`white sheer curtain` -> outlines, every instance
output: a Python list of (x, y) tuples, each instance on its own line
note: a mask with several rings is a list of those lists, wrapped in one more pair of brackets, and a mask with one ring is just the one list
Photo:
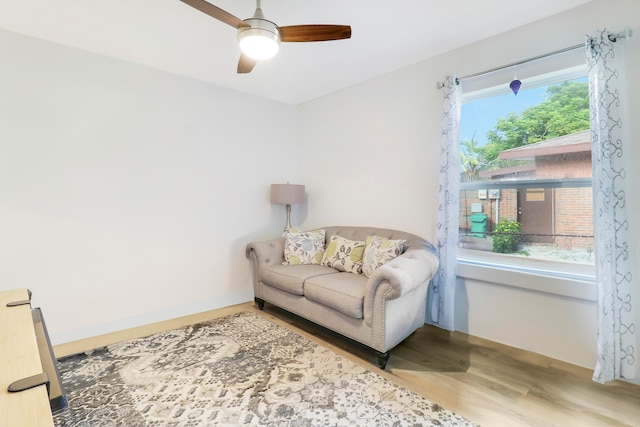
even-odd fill
[(460, 170), (459, 131), (461, 96), (461, 88), (457, 83), (457, 79), (453, 76), (447, 76), (443, 85), (444, 97), (440, 149), (439, 180), (437, 226), (437, 248), (439, 252), (440, 266), (432, 282), (430, 298), (430, 310), (431, 320), (443, 329), (454, 330), (454, 318), (456, 275), (456, 265), (458, 238)]
[(633, 305), (638, 300), (634, 294), (631, 269), (631, 263), (638, 258), (629, 256), (630, 240), (626, 193), (631, 183), (626, 180), (627, 174), (624, 166), (630, 141), (627, 134), (628, 124), (625, 120), (624, 109), (627, 93), (624, 89), (625, 75), (623, 57), (624, 39), (615, 37), (605, 29), (587, 38), (586, 49), (589, 72), (589, 83), (591, 118), (592, 147), (596, 275), (598, 294), (598, 358), (593, 377), (594, 381), (603, 382), (615, 379), (639, 379), (638, 329), (639, 308)]

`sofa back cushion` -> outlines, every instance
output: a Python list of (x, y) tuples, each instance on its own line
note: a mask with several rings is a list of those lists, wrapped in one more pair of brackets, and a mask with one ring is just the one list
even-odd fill
[(435, 254), (436, 250), (432, 244), (420, 237), (413, 234), (401, 231), (389, 229), (370, 227), (346, 226), (332, 226), (323, 228), (326, 234), (326, 242), (330, 241), (331, 236), (338, 235), (351, 240), (358, 240), (365, 241), (369, 235), (375, 235), (389, 239), (398, 240), (405, 240), (404, 252), (413, 249), (426, 249)]

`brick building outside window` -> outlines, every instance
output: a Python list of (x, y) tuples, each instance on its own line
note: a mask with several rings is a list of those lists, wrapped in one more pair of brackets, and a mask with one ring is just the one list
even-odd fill
[(474, 214), (486, 214), (486, 237), (490, 237), (498, 221), (506, 219), (520, 222), (522, 229), (522, 247), (545, 246), (571, 251), (593, 252), (593, 213), (591, 180), (592, 172), (590, 130), (575, 133), (503, 151), (498, 155), (501, 160), (517, 161), (518, 165), (480, 172), (479, 178), (470, 189), (462, 187), (460, 203), (460, 225), (461, 247), (476, 249), (491, 250), (488, 240), (483, 240), (483, 233), (471, 233)]

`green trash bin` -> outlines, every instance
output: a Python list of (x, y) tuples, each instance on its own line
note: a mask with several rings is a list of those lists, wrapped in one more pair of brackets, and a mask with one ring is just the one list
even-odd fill
[(475, 237), (479, 237), (483, 238), (486, 237), (487, 222), (488, 216), (483, 213), (475, 213), (470, 216), (471, 226), (471, 235)]

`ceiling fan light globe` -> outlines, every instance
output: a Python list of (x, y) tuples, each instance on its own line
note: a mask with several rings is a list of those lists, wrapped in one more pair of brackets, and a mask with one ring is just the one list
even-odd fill
[(264, 60), (269, 59), (276, 55), (279, 49), (280, 41), (280, 36), (277, 26), (273, 23), (264, 19), (256, 18), (252, 18), (244, 21), (251, 26), (238, 28), (238, 38), (241, 51), (246, 55), (256, 60)]
[(259, 34), (257, 35), (249, 35), (242, 37), (239, 43), (240, 44), (240, 48), (244, 54), (256, 60), (264, 60), (269, 59), (275, 56), (279, 49), (279, 43), (274, 39)]

